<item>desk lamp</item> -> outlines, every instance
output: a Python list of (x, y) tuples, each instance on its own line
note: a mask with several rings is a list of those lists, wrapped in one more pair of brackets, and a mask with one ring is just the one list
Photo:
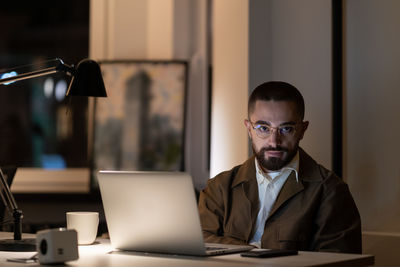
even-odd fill
[[(52, 74), (59, 72), (63, 72), (67, 75), (72, 77), (71, 81), (66, 92), (66, 96), (82, 96), (107, 97), (106, 91), (100, 69), (98, 63), (89, 59), (85, 59), (79, 62), (76, 67), (67, 65), (60, 59), (55, 59), (50, 61), (47, 67), (41, 69), (19, 74), (14, 71), (11, 77), (4, 78), (0, 79), (0, 85), (4, 85), (19, 81)], [(21, 221), (23, 217), (22, 211), (18, 209), (16, 202), (11, 192), (8, 184), (0, 167), (0, 194), (3, 203), (8, 211), (13, 216), (14, 230), (14, 239), (10, 239), (0, 240), (0, 251), (36, 251), (35, 239), (22, 239), (22, 225)], [(6, 73), (10, 73), (8, 70)]]

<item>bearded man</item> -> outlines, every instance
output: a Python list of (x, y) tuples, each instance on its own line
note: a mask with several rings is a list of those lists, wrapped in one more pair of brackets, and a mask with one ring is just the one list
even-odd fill
[(354, 253), (361, 253), (361, 222), (358, 210), (347, 185), (342, 179), (316, 162), (299, 145), (310, 122), (304, 120), (305, 109), (303, 95), (293, 86), (284, 82), (273, 81), (264, 83), (255, 88), (250, 96), (248, 104), (248, 117), (244, 122), (255, 154), (242, 164), (220, 174), (209, 180), (205, 189), (201, 191), (199, 199), (199, 212), (205, 241), (214, 243), (249, 244), (259, 248), (276, 249), (291, 249), (311, 251), (322, 251)]

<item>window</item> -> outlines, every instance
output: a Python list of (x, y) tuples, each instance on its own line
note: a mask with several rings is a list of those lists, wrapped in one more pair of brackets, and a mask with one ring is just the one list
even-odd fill
[[(0, 138), (1, 142), (0, 151), (0, 166), (16, 165), (17, 167), (58, 169), (71, 168), (88, 168), (89, 164), (87, 141), (87, 118), (88, 100), (84, 98), (64, 99), (62, 95), (68, 81), (62, 73), (54, 75), (32, 79), (0, 87)], [(0, 45), (0, 68), (3, 72), (13, 67), (40, 63), (58, 57), (68, 64), (75, 64), (88, 56), (89, 24), (89, 1), (74, 0), (61, 2), (53, 1), (34, 1), (21, 3), (15, 2), (4, 2), (0, 11), (2, 30), (2, 41)]]

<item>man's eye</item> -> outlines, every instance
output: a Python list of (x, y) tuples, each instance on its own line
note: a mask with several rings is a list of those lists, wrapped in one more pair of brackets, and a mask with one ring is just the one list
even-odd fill
[(268, 126), (262, 125), (257, 125), (256, 128), (258, 130), (261, 132), (269, 132), (270, 130)]
[(292, 126), (285, 126), (280, 128), (280, 133), (283, 134), (289, 134), (293, 132), (294, 131), (294, 127)]

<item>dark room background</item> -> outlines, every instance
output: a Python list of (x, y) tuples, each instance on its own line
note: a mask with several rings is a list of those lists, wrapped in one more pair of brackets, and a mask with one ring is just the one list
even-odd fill
[[(69, 81), (63, 75), (56, 74), (28, 80), (8, 85), (1, 85), (0, 96), (0, 166), (34, 167), (45, 168), (88, 167), (87, 148), (87, 99), (75, 98), (71, 100), (64, 99), (62, 93)], [(2, 33), (0, 44), (0, 73), (9, 72), (11, 68), (23, 66), (23, 68), (18, 68), (17, 72), (35, 70), (42, 67), (51, 59), (60, 58), (68, 65), (76, 64), (81, 60), (88, 57), (89, 21), (89, 1), (72, 0), (74, 1), (7, 1), (3, 3), (0, 12), (0, 22)]]

